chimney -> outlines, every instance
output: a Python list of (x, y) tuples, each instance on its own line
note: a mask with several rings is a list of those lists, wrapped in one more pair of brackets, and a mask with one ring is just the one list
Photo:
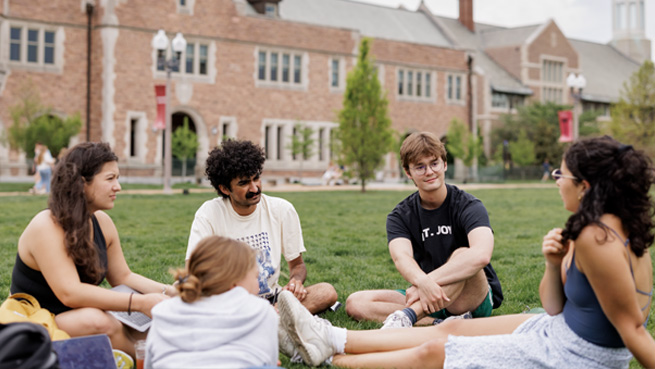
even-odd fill
[(475, 32), (473, 17), (473, 0), (459, 0), (459, 22), (472, 32)]

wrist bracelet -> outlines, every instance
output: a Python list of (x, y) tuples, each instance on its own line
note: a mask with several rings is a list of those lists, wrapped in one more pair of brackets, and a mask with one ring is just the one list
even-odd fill
[(128, 307), (127, 311), (128, 315), (131, 315), (131, 308), (132, 298), (134, 294), (133, 292), (131, 293), (130, 294), (128, 303)]
[(164, 295), (166, 295), (167, 285), (165, 285), (164, 284), (163, 289), (161, 293)]

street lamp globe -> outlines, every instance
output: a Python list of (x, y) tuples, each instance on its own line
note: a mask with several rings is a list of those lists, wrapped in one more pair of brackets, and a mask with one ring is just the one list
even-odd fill
[(172, 41), (172, 47), (173, 51), (177, 53), (177, 57), (179, 58), (180, 54), (185, 50), (187, 43), (182, 34), (182, 33), (178, 32)]

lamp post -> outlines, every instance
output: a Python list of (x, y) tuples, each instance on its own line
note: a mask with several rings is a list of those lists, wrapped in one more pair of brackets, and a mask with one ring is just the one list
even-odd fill
[(579, 118), (581, 107), (581, 98), (583, 89), (586, 87), (586, 80), (584, 76), (580, 73), (576, 76), (573, 72), (567, 77), (566, 82), (574, 101), (573, 114), (573, 138), (575, 142), (579, 137)]
[(169, 40), (164, 31), (160, 29), (152, 40), (152, 47), (157, 50), (157, 61), (158, 69), (164, 68), (166, 71), (166, 93), (165, 114), (166, 116), (164, 134), (164, 187), (163, 191), (166, 195), (172, 193), (171, 183), (172, 167), (172, 153), (171, 142), (172, 126), (170, 110), (170, 86), (171, 72), (179, 68), (181, 54), (186, 47), (186, 41), (181, 33), (178, 32), (171, 42), (171, 47), (173, 51), (171, 58), (167, 60), (165, 55), (169, 45)]

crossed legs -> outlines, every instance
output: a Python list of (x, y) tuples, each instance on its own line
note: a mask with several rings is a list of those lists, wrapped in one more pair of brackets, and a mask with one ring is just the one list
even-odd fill
[[(421, 306), (420, 301), (415, 302), (410, 306), (406, 306), (406, 297), (400, 292), (393, 290), (367, 290), (355, 292), (349, 296), (346, 303), (346, 313), (356, 320), (368, 320), (382, 322), (394, 311), (409, 307), (417, 314), (419, 325), (430, 325), (434, 319), (427, 317)], [(487, 296), (489, 287), (483, 270), (481, 270), (472, 277), (466, 280), (442, 286), (445, 293), (451, 300), (446, 306), (447, 310), (454, 315), (461, 314), (467, 311), (472, 311), (479, 306)]]

